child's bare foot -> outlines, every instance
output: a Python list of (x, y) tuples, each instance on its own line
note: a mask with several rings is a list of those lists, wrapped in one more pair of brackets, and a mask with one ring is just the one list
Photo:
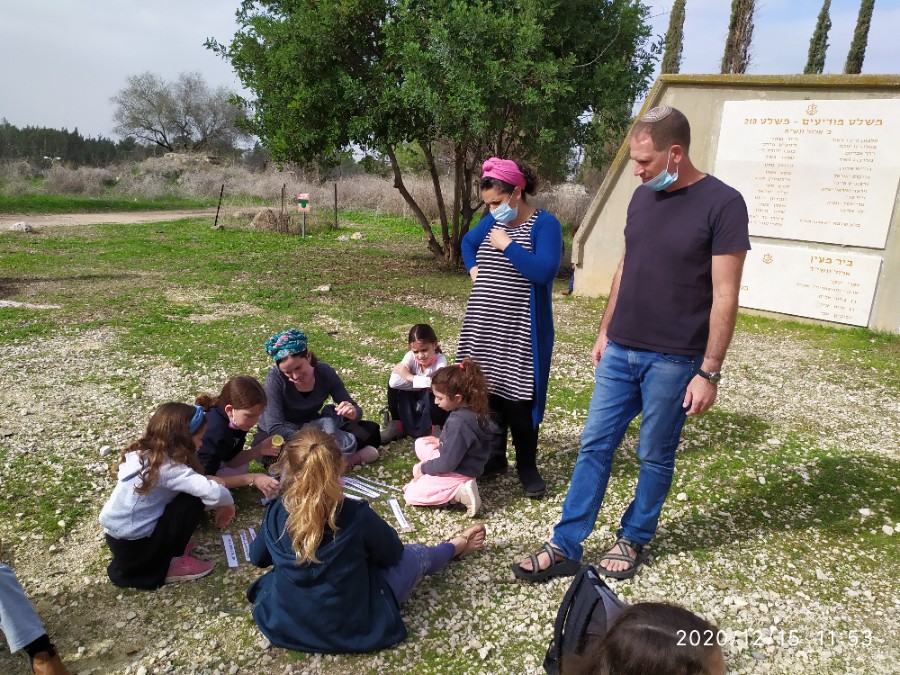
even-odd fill
[(461, 558), (471, 553), (480, 548), (484, 543), (486, 536), (486, 529), (484, 525), (479, 523), (468, 528), (461, 533), (453, 537), (449, 541), (455, 546), (455, 551), (454, 558)]

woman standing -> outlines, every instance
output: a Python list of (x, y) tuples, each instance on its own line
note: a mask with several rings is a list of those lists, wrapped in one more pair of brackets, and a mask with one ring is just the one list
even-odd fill
[(544, 413), (554, 335), (551, 294), (553, 281), (559, 268), (562, 246), (561, 226), (555, 216), (529, 205), (526, 194), (535, 194), (536, 176), (531, 168), (506, 159), (491, 158), (484, 163), (480, 186), (482, 199), (491, 211), (464, 238), (461, 246), (464, 263), (474, 283), (463, 322), (457, 353), (457, 361), (469, 356), (479, 363), (489, 381), (491, 414), (500, 429), (492, 444), (492, 452), (483, 476), (497, 475), (507, 469), (507, 433), (511, 432), (516, 454), (516, 467), (526, 496), (536, 498), (544, 496), (546, 486), (536, 464), (538, 429)]
[[(351, 397), (340, 377), (331, 366), (318, 360), (313, 352), (307, 348), (307, 335), (294, 327), (270, 337), (264, 348), (276, 363), (269, 369), (264, 385), (267, 404), (258, 421), (258, 430), (253, 443), (254, 447), (275, 433), (289, 440), (303, 427), (308, 425), (322, 430), (334, 437), (348, 465), (364, 464), (376, 461), (379, 455), (376, 447), (381, 444), (379, 424), (362, 420), (363, 411)], [(324, 405), (330, 397), (334, 404)]]

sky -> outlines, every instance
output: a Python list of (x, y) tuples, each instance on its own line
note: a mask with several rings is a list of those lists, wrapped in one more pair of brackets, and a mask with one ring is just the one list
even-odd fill
[[(0, 0), (0, 118), (14, 125), (77, 129), (87, 138), (101, 135), (115, 139), (111, 98), (124, 87), (129, 76), (149, 71), (171, 82), (182, 72), (200, 72), (211, 87), (225, 86), (239, 92), (240, 83), (228, 64), (202, 45), (208, 36), (227, 43), (237, 28), (233, 17), (240, 0), (155, 0), (145, 3), (122, 0)], [(750, 74), (802, 73), (806, 61), (809, 43), (823, 0), (758, 0)], [(718, 73), (727, 32), (731, 0), (686, 0), (682, 74)], [(867, 74), (900, 72), (896, 42), (900, 27), (900, 0), (876, 0), (863, 70)], [(855, 26), (860, 0), (831, 0), (831, 27), (825, 73), (841, 73)], [(654, 18), (651, 22), (654, 35), (665, 35), (673, 0), (644, 0)]]

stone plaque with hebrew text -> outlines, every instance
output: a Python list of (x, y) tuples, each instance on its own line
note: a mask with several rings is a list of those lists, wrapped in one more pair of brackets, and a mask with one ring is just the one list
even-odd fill
[(763, 244), (754, 242), (745, 263), (739, 302), (742, 307), (776, 312), (859, 326), (867, 326), (874, 299), (877, 282), (882, 260), (880, 256), (847, 252), (837, 252), (811, 248)]
[(751, 235), (884, 249), (900, 178), (900, 99), (861, 99), (857, 100), (764, 100), (730, 101), (724, 103), (715, 166), (715, 175), (742, 193), (748, 205)]

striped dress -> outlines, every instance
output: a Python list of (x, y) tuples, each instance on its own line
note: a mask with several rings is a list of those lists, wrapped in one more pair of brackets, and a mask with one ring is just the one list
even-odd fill
[[(491, 393), (506, 399), (527, 401), (534, 399), (534, 376), (531, 329), (531, 282), (519, 273), (505, 255), (490, 245), (489, 237), (485, 236), (477, 251), (478, 273), (471, 292), (463, 322), (456, 355), (457, 361), (470, 356), (484, 369)], [(506, 231), (511, 239), (531, 252), (531, 229), (540, 211), (536, 211), (525, 223)]]

